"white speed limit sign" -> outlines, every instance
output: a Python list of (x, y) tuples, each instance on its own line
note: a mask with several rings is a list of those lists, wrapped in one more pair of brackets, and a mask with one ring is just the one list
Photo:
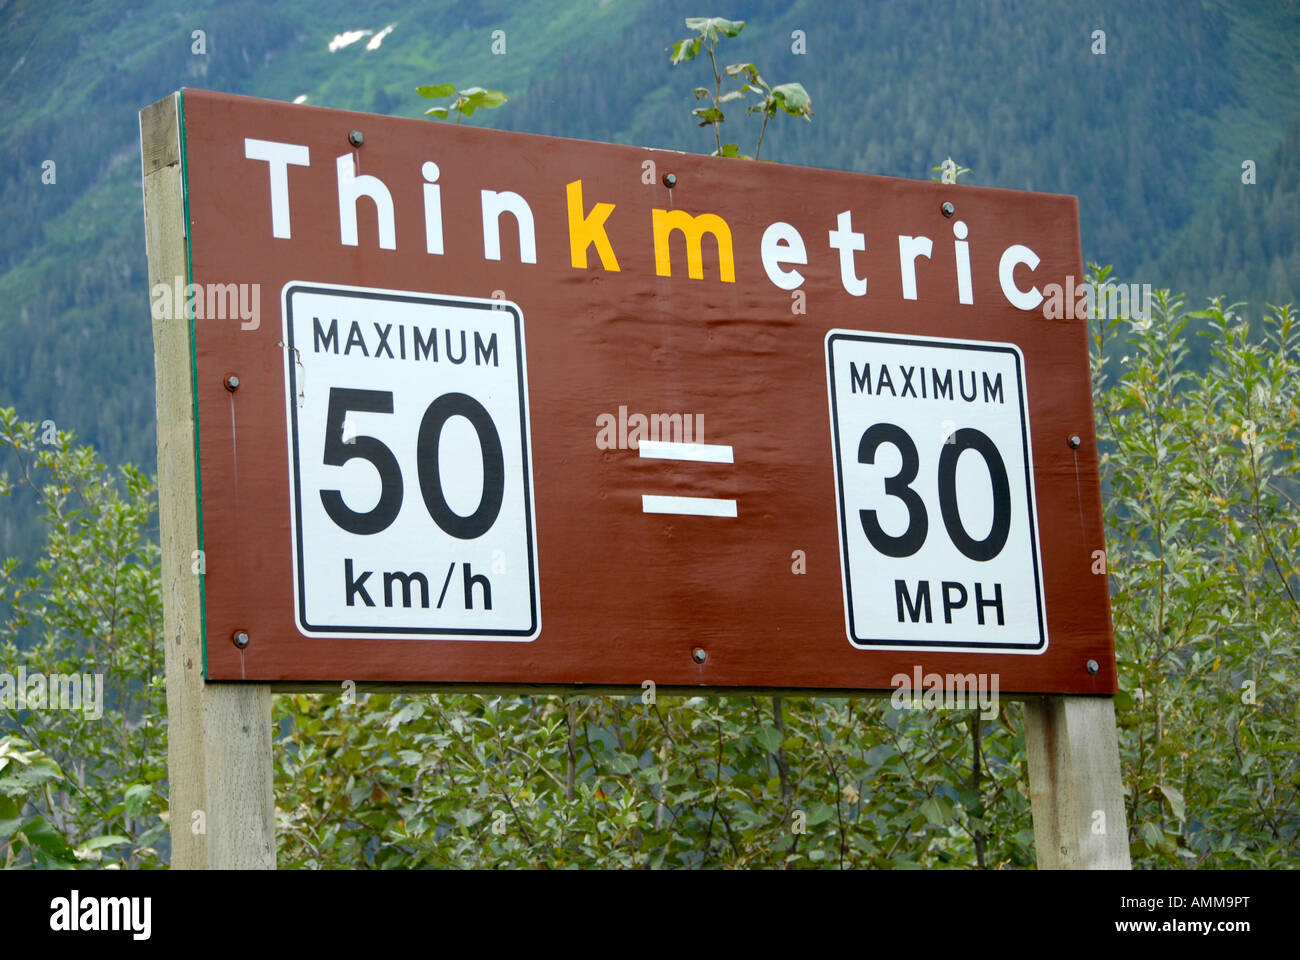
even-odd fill
[(1042, 653), (1047, 641), (1023, 357), (1015, 345), (839, 330), (827, 334), (828, 382), (848, 639), (855, 645), (868, 648)]
[(509, 302), (297, 282), (283, 288), (289, 459), (297, 626), (306, 635), (477, 640), (531, 640), (539, 634), (540, 622), (523, 320), (519, 307)]

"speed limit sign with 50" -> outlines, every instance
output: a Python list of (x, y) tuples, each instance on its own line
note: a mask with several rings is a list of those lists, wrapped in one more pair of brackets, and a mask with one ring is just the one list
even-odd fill
[(520, 309), (510, 302), (292, 282), (283, 290), (289, 454), (297, 627), (306, 635), (365, 638), (394, 637), (469, 640), (532, 640), (541, 631), (523, 321)]
[(850, 643), (865, 648), (1042, 653), (1047, 639), (1023, 356), (1014, 344), (831, 330), (826, 337), (828, 380), (847, 626)]

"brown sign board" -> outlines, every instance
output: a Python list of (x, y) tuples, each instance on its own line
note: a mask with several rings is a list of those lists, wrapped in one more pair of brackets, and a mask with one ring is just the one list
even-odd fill
[(207, 680), (228, 681), (642, 687), (848, 692), (892, 689), (896, 676), (996, 675), (1001, 693), (1115, 693), (1116, 685), (1085, 322), (1075, 306), (1082, 275), (1076, 198), (896, 179), (485, 130), (186, 90), (181, 94), (190, 276), (176, 280), (175, 301), (191, 310)]

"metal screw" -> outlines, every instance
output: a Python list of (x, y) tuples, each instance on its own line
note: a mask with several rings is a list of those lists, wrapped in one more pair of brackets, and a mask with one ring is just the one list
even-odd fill
[(949, 201), (944, 201), (941, 206), (941, 210), (944, 216), (951, 218), (955, 212), (955, 206)]
[(1081, 444), (1081, 438), (1077, 435), (1071, 435), (1068, 440), (1069, 446), (1073, 449), (1078, 449)]
[(364, 142), (364, 135), (362, 131), (358, 130), (353, 130), (348, 134), (348, 139), (351, 144), (356, 147), (360, 147)]
[(249, 634), (243, 630), (238, 630), (233, 634), (232, 639), (233, 643), (238, 647), (242, 649), (248, 647), (250, 640)]
[(707, 658), (707, 653), (702, 647), (696, 647), (691, 654), (696, 663), (704, 663)]
[(240, 381), (238, 376), (234, 374), (230, 374), (225, 378), (224, 383), (225, 388), (232, 392), (236, 391), (240, 385)]
[(677, 179), (674, 173), (666, 173), (663, 178), (664, 185), (671, 189), (676, 183)]
[(1090, 675), (1094, 675), (1098, 673), (1100, 668), (1099, 663), (1094, 659), (1089, 659), (1086, 663), (1086, 670)]

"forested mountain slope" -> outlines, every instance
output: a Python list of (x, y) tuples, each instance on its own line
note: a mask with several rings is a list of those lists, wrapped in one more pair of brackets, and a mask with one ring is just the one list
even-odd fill
[[(1295, 136), (1284, 146), (1287, 127), (1300, 116), (1300, 4), (1256, 2), (1047, 3), (1040, 0), (742, 3), (721, 7), (639, 0), (582, 0), (353, 3), (336, 0), (213, 3), (106, 0), (91, 4), (6, 0), (0, 14), (0, 405), (16, 405), (24, 418), (51, 419), (102, 449), (107, 459), (153, 465), (154, 392), (139, 176), (137, 109), (184, 85), (322, 105), (417, 116), (427, 104), (412, 92), (418, 83), (451, 81), (504, 89), (512, 100), (473, 122), (532, 132), (705, 151), (713, 144), (688, 113), (705, 68), (698, 63), (669, 67), (665, 47), (684, 34), (683, 16), (717, 14), (750, 21), (742, 36), (728, 43), (723, 62), (754, 59), (771, 82), (800, 80), (813, 96), (814, 123), (786, 121), (769, 133), (764, 152), (779, 161), (922, 178), (948, 153), (975, 171), (964, 182), (1078, 194), (1085, 258), (1115, 265), (1124, 279), (1255, 300), (1289, 300), (1300, 286), (1296, 247)], [(377, 44), (373, 33), (331, 52), (331, 40), (348, 29), (378, 31), (393, 25)], [(1257, 184), (1241, 184), (1242, 161), (1255, 160)], [(1094, 53), (1094, 30), (1105, 30), (1106, 53)], [(193, 53), (193, 31), (202, 29), (207, 52)], [(802, 30), (806, 53), (793, 53), (792, 32)], [(494, 31), (503, 31), (504, 54), (493, 54)], [(51, 160), (56, 182), (41, 183)]]

